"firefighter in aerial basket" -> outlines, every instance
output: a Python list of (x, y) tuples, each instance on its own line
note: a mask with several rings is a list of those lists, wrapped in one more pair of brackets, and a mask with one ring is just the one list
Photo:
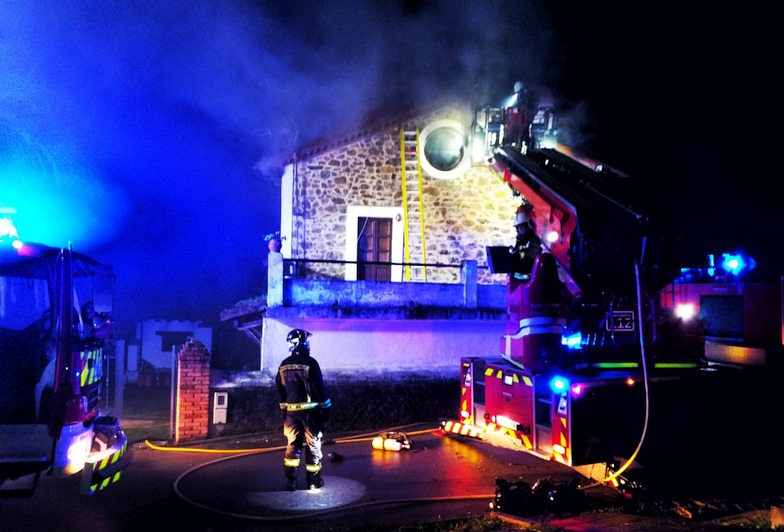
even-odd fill
[(542, 252), (542, 245), (541, 241), (535, 232), (536, 226), (533, 214), (533, 207), (530, 203), (525, 202), (517, 209), (514, 223), (516, 231), (516, 239), (515, 244), (511, 251), (514, 255), (514, 266), (513, 279), (519, 281), (525, 281), (529, 280), (533, 267), (535, 258)]
[(304, 447), (307, 489), (315, 490), (323, 487), (324, 481), (321, 475), (322, 463), (322, 440), (331, 409), (331, 401), (328, 395), (319, 364), (316, 359), (310, 356), (309, 337), (311, 333), (302, 329), (294, 329), (288, 333), (287, 338), (290, 355), (281, 362), (276, 377), (276, 389), (279, 395), (280, 407), (285, 414), (284, 429), (287, 445), (284, 456), (284, 468), (287, 481), (286, 488), (289, 492), (296, 490), (298, 473)]

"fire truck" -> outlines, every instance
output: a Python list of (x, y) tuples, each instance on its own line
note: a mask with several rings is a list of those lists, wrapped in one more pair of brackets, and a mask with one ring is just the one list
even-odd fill
[(101, 410), (107, 391), (107, 350), (112, 339), (113, 267), (70, 249), (25, 242), (18, 238), (9, 217), (0, 215), (0, 316), (0, 471), (0, 497), (32, 497), (42, 476), (57, 478), (81, 473), (81, 494), (93, 495), (117, 481), (130, 460), (127, 438), (117, 417)]
[(741, 367), (779, 367), (784, 356), (784, 279), (747, 281), (747, 270), (754, 265), (753, 260), (739, 252), (725, 252), (720, 254), (708, 254), (702, 266), (682, 269), (679, 275), (660, 292), (660, 305), (678, 317), (698, 316), (703, 325), (705, 337), (705, 359), (710, 362)]
[[(523, 102), (513, 107), (478, 110), (475, 137), (484, 138), (491, 168), (521, 201), (521, 210), (542, 247), (532, 264), (524, 265), (513, 247), (487, 247), (488, 264), (493, 273), (507, 273), (507, 316), (497, 355), (461, 358), (461, 401), (457, 419), (442, 421), (442, 430), (451, 435), (479, 438), (498, 445), (511, 446), (566, 465), (589, 477), (618, 487), (629, 481), (624, 472), (634, 463), (649, 428), (647, 415), (652, 395), (665, 401), (672, 411), (688, 408), (686, 399), (697, 386), (709, 396), (714, 368), (706, 354), (705, 312), (710, 305), (705, 298), (700, 317), (699, 292), (688, 288), (680, 264), (681, 239), (661, 218), (633, 177), (558, 143), (554, 111), (543, 106), (531, 112), (531, 99), (522, 94)], [(512, 130), (504, 125), (520, 121), (507, 116), (523, 108), (529, 126)], [(776, 332), (781, 333), (781, 312), (772, 302), (770, 315)], [(721, 294), (742, 295), (743, 289), (724, 285)], [(691, 317), (680, 312), (683, 303), (692, 303)], [(781, 335), (770, 342), (780, 355)], [(734, 336), (744, 336), (733, 324)], [(722, 315), (722, 309), (716, 308), (713, 315)], [(744, 306), (735, 298), (731, 304)]]

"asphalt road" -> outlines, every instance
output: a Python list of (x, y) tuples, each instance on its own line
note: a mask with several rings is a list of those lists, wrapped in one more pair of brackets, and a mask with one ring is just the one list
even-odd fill
[[(577, 476), (570, 468), (522, 452), (491, 446), (481, 441), (454, 439), (429, 425), (405, 431), (414, 442), (411, 450), (401, 452), (373, 450), (370, 435), (339, 439), (324, 447), (325, 453), (336, 453), (343, 459), (336, 461), (327, 458), (324, 469), (325, 487), (316, 491), (305, 490), (303, 469), (300, 490), (288, 493), (284, 488), (281, 442), (261, 436), (211, 442), (208, 446), (175, 448), (153, 442), (134, 444), (132, 463), (115, 484), (91, 497), (79, 496), (79, 476), (63, 479), (43, 478), (32, 499), (0, 499), (0, 525), (3, 530), (118, 531), (151, 531), (175, 528), (196, 531), (233, 531), (359, 530), (377, 527), (453, 520), (487, 514), (494, 495), (496, 477), (532, 483), (544, 476), (565, 482)], [(586, 496), (590, 504), (605, 502), (616, 493), (602, 486)]]
[[(433, 423), (401, 427), (415, 442), (411, 450), (398, 452), (374, 450), (370, 441), (374, 435), (329, 435), (334, 440), (324, 446), (325, 454), (337, 453), (343, 460), (324, 459), (325, 487), (316, 492), (304, 491), (304, 470), (299, 491), (284, 491), (281, 433), (215, 439), (175, 448), (162, 441), (134, 443), (131, 463), (117, 483), (91, 497), (80, 496), (80, 476), (58, 479), (43, 477), (33, 498), (0, 499), (0, 531), (150, 531), (178, 529), (215, 532), (264, 531), (354, 531), (452, 520), (487, 515), (495, 494), (495, 478), (532, 483), (545, 476), (563, 482), (577, 477), (583, 487), (592, 484), (569, 468), (519, 450), (497, 447), (482, 441), (446, 436)], [(648, 453), (642, 453), (647, 470), (654, 474), (653, 487), (677, 491), (695, 504), (686, 509), (696, 513), (716, 504), (710, 497), (732, 497), (731, 501), (761, 501), (767, 496), (784, 497), (780, 476), (782, 457), (776, 444), (776, 413), (781, 412), (780, 399), (772, 400), (780, 374), (766, 373), (747, 382), (732, 373), (711, 394), (697, 388), (689, 392), (688, 399), (663, 409), (661, 397), (653, 405)], [(527, 521), (544, 521), (553, 529), (589, 531), (728, 530), (710, 523), (686, 519), (661, 519), (618, 512), (619, 494), (605, 485), (585, 490), (588, 510), (614, 508), (615, 512), (584, 512), (576, 516), (534, 516), (520, 519), (511, 517), (509, 530), (523, 529)], [(755, 508), (737, 507), (734, 512)]]
[[(117, 483), (91, 497), (79, 496), (79, 476), (62, 479), (43, 478), (32, 499), (0, 499), (0, 530), (113, 531), (149, 531), (178, 529), (204, 532), (277, 531), (355, 531), (452, 520), (487, 515), (495, 493), (495, 478), (532, 483), (545, 476), (561, 483), (578, 477), (583, 487), (591, 483), (571, 469), (518, 450), (496, 447), (480, 441), (447, 436), (435, 427), (426, 425), (409, 427), (404, 432), (414, 441), (411, 451), (382, 451), (372, 448), (372, 435), (356, 435), (335, 440), (324, 447), (327, 457), (324, 468), (325, 487), (315, 491), (305, 490), (303, 469), (298, 491), (286, 492), (282, 466), (282, 442), (278, 436), (259, 435), (205, 442), (202, 446), (171, 447), (163, 442), (135, 443), (132, 463)], [(710, 530), (679, 519), (659, 519), (619, 513), (595, 513), (588, 511), (578, 515), (517, 517), (501, 514), (509, 520), (509, 530), (524, 529), (525, 523), (543, 521), (556, 530)], [(585, 490), (587, 510), (617, 503), (618, 493), (605, 486)], [(329, 459), (337, 453), (339, 460)]]

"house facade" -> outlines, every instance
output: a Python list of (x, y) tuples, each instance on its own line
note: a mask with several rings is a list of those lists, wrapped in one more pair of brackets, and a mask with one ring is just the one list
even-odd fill
[(322, 144), (300, 149), (285, 166), (281, 182), (281, 252), (270, 254), (267, 300), (249, 308), (228, 310), (222, 318), (231, 320), (260, 343), (260, 370), (274, 372), (285, 353), (285, 336), (293, 327), (311, 330), (313, 354), (323, 362), (324, 370), (373, 372), (400, 371), (459, 373), (461, 356), (497, 355), (506, 320), (506, 273), (492, 273), (487, 260), (487, 246), (512, 246), (515, 236), (513, 221), (520, 199), (489, 166), (482, 121), (468, 104), (452, 102), (434, 109), (389, 121)]

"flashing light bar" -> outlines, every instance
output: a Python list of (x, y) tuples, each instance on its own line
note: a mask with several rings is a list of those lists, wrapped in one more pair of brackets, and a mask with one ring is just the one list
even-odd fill
[(13, 238), (18, 238), (18, 232), (13, 221), (9, 217), (0, 217), (0, 238), (10, 237)]
[[(12, 219), (8, 216), (2, 216), (0, 219), (0, 243), (7, 241), (9, 241), (14, 248), (18, 250), (22, 248), (24, 244), (19, 238), (17, 229)], [(14, 214), (16, 210), (7, 208), (0, 208), (0, 214)]]

